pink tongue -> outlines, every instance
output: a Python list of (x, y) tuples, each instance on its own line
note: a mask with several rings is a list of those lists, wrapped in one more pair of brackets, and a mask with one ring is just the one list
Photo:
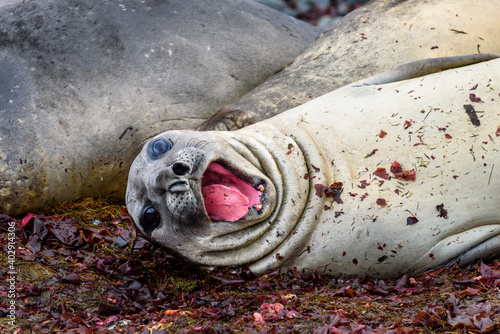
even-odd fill
[(260, 204), (260, 196), (262, 192), (254, 189), (252, 185), (233, 174), (217, 163), (213, 161), (208, 167), (203, 177), (202, 184), (202, 195), (204, 199), (206, 210), (212, 220), (232, 221), (236, 221), (245, 216), (248, 212), (249, 207)]
[(245, 216), (248, 212), (248, 198), (239, 191), (219, 184), (216, 184), (201, 188), (205, 203), (205, 207), (211, 219), (216, 220), (231, 221), (235, 221)]

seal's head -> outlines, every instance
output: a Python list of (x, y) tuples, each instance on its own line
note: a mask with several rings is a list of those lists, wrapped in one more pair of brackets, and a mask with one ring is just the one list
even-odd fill
[[(261, 170), (256, 161), (252, 163), (217, 133), (188, 131), (168, 131), (147, 142), (133, 164), (130, 171), (126, 196), (127, 208), (139, 231), (151, 241), (165, 247), (189, 260), (210, 265), (218, 265), (209, 260), (207, 254), (240, 247), (249, 242), (237, 236), (238, 232), (251, 227), (265, 220), (272, 212), (275, 205), (275, 189), (271, 181)], [(241, 264), (245, 261), (232, 251), (233, 256), (227, 262), (233, 264)]]

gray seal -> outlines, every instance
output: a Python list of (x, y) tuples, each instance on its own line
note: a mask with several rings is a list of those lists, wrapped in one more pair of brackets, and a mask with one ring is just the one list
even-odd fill
[[(500, 96), (500, 58), (473, 64), (476, 56), (471, 56), (471, 65), (416, 78), (379, 84), (370, 79), (342, 88), (272, 118), (235, 131), (167, 131), (148, 142), (132, 165), (127, 188), (127, 208), (140, 232), (148, 239), (195, 263), (207, 266), (247, 266), (256, 274), (263, 274), (278, 268), (294, 268), (306, 272), (313, 270), (330, 275), (370, 276), (376, 278), (395, 277), (403, 273), (412, 275), (453, 263), (464, 265), (477, 258), (487, 258), (500, 255), (500, 170)], [(397, 73), (405, 73), (400, 66)]]
[(316, 37), (317, 31), (310, 25), (251, 1), (240, 0), (194, 1), (115, 0), (105, 1), (48, 0), (32, 1), (1, 1), (0, 13), (0, 212), (15, 215), (80, 196), (109, 196), (124, 198), (127, 174), (131, 163), (146, 140), (168, 129), (194, 129), (223, 106), (234, 101), (286, 65)]
[[(200, 127), (201, 130), (232, 130), (249, 125), (295, 107), (341, 87), (386, 71), (396, 66), (422, 59), (461, 56), (477, 53), (500, 53), (500, 1), (481, 0), (474, 3), (475, 9), (471, 9), (470, 1), (460, 0), (425, 1), (417, 0), (374, 0), (347, 15), (334, 27), (322, 35), (288, 66), (236, 102), (226, 106)], [(437, 70), (463, 66), (458, 59), (456, 63), (438, 64), (427, 63), (428, 71), (417, 72), (416, 75), (424, 75)]]

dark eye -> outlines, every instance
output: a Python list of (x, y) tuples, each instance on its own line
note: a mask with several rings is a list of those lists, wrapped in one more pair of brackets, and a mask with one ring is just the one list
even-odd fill
[(150, 152), (153, 157), (153, 158), (157, 158), (161, 156), (171, 149), (172, 147), (172, 143), (164, 139), (155, 139), (150, 145)]
[(141, 224), (145, 231), (145, 232), (149, 233), (153, 230), (159, 225), (160, 221), (160, 215), (158, 211), (153, 207), (149, 206), (144, 209), (141, 221)]

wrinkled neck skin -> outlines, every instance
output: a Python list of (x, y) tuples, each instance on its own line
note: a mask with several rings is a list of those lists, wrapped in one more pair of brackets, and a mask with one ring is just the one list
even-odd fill
[[(240, 226), (242, 230), (209, 240), (224, 246), (225, 252), (213, 252), (213, 261), (199, 261), (210, 265), (247, 265), (256, 274), (262, 274), (279, 267), (318, 272), (332, 275), (367, 276), (381, 278), (396, 277), (402, 273), (413, 275), (455, 262), (465, 265), (478, 256), (486, 259), (499, 253), (500, 224), (498, 190), (500, 186), (498, 167), (500, 142), (498, 138), (499, 104), (497, 91), (499, 60), (492, 60), (460, 69), (445, 71), (420, 78), (375, 86), (345, 87), (277, 116), (234, 132), (216, 132), (244, 158), (263, 172), (275, 184), (277, 195), (274, 211), (260, 222), (253, 221), (251, 225), (232, 223), (234, 229)], [(396, 176), (390, 168), (396, 160), (404, 170), (416, 172), (416, 179), (405, 179)], [(338, 201), (320, 190), (341, 182), (343, 191)], [(466, 111), (470, 102), (479, 113), (480, 125), (475, 125)], [(481, 102), (475, 101), (470, 89), (481, 98)], [(387, 172), (387, 176), (378, 176), (379, 168)]]
[[(325, 185), (335, 182), (320, 172), (329, 170), (329, 162), (323, 158), (320, 147), (304, 129), (294, 130), (294, 137), (286, 135), (275, 126), (262, 123), (257, 127), (250, 127), (233, 132), (219, 132), (218, 134), (242, 156), (259, 169), (271, 179), (276, 189), (276, 205), (271, 215), (259, 223), (232, 233), (210, 238), (209, 242), (221, 250), (201, 253), (203, 263), (220, 266), (237, 265), (247, 265), (254, 274), (260, 275), (284, 266), (287, 261), (294, 258), (314, 231), (318, 222), (321, 205), (317, 202), (323, 200), (314, 194), (314, 189), (311, 190), (312, 181), (324, 180)], [(308, 162), (313, 157), (315, 170)], [(308, 211), (307, 217), (303, 216), (304, 210)], [(304, 149), (307, 145), (307, 154), (304, 154)], [(318, 214), (312, 214), (315, 209)]]
[[(304, 242), (297, 251), (294, 236), (282, 267), (335, 275), (366, 276), (381, 278), (396, 277), (402, 273), (413, 275), (455, 262), (464, 265), (478, 257), (486, 259), (499, 254), (500, 227), (498, 190), (500, 178), (497, 173), (500, 144), (495, 134), (498, 130), (498, 92), (489, 88), (497, 84), (497, 68), (493, 60), (463, 71), (446, 71), (415, 80), (391, 83), (383, 86), (346, 87), (254, 126), (281, 129), (282, 135), (297, 139), (297, 145), (306, 154), (304, 160), (310, 174), (308, 187), (310, 203), (300, 217), (299, 223), (313, 225), (299, 240)], [(464, 110), (464, 101), (469, 101), (470, 88), (477, 86), (474, 93), (483, 98), (481, 104), (474, 104), (481, 112), (481, 126), (473, 125)], [(335, 182), (343, 182), (342, 203), (337, 203), (330, 198), (316, 192), (316, 184), (328, 187)], [(397, 179), (389, 170), (394, 161), (400, 162), (405, 170), (416, 170), (416, 181)], [(384, 180), (373, 173), (381, 166), (393, 177)], [(404, 128), (405, 120), (415, 121), (414, 127)], [(440, 128), (444, 126), (453, 139), (447, 139)], [(445, 218), (437, 208), (443, 204), (447, 211)], [(381, 129), (387, 129), (388, 134), (383, 138), (379, 137)], [(258, 274), (262, 268), (257, 262), (254, 267)], [(361, 180), (372, 184), (362, 188)], [(411, 223), (411, 217), (419, 219), (417, 223)], [(406, 93), (415, 90), (416, 97)], [(287, 248), (288, 239), (281, 247)], [(278, 247), (273, 253), (282, 253)]]

